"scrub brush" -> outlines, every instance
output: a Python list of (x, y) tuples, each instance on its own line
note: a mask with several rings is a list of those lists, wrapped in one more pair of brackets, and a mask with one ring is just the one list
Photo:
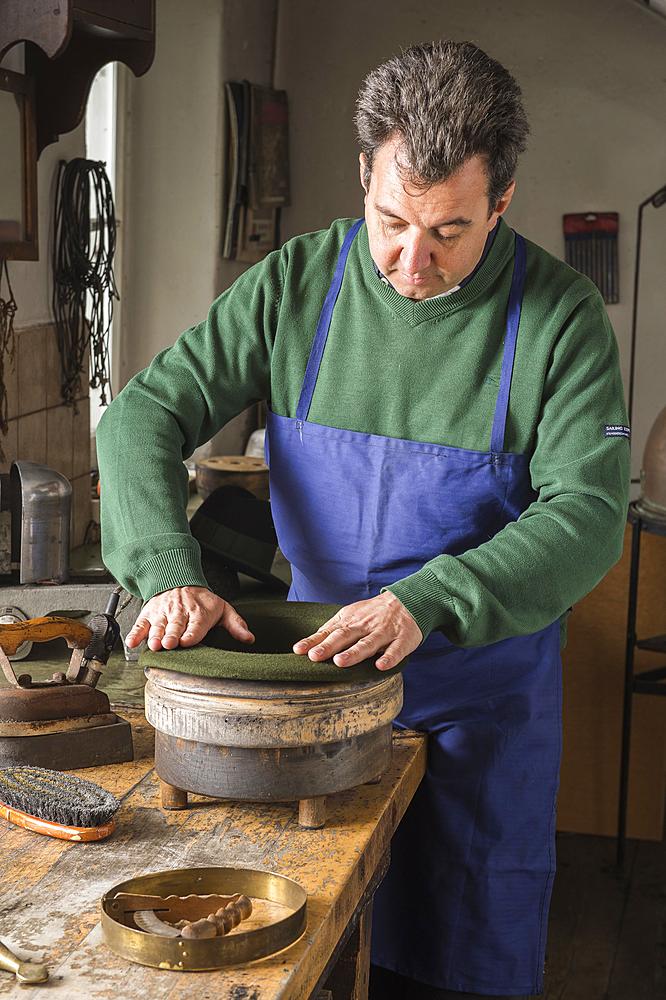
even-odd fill
[(114, 815), (120, 805), (119, 800), (100, 786), (70, 774), (38, 767), (19, 766), (0, 768), (0, 815), (11, 823), (37, 833), (75, 842), (97, 841), (108, 837), (115, 829)]

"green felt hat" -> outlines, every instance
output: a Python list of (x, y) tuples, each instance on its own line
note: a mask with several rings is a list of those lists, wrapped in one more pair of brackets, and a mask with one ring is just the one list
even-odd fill
[(273, 522), (269, 501), (259, 499), (248, 490), (237, 486), (221, 486), (212, 492), (194, 513), (190, 522), (190, 530), (201, 546), (203, 555), (218, 560), (222, 566), (232, 571), (240, 572), (282, 590), (288, 589), (286, 583), (271, 572), (277, 548), (277, 538)]
[(374, 664), (378, 654), (352, 667), (340, 668), (331, 661), (313, 662), (306, 656), (293, 653), (292, 648), (295, 642), (314, 633), (340, 609), (340, 605), (307, 602), (257, 601), (234, 605), (255, 636), (255, 644), (248, 645), (235, 640), (224, 628), (214, 627), (200, 644), (194, 647), (154, 652), (146, 648), (139, 656), (139, 666), (176, 671), (192, 675), (227, 679), (296, 682), (359, 682), (386, 677), (403, 669), (407, 662), (407, 658), (389, 671), (379, 671)]

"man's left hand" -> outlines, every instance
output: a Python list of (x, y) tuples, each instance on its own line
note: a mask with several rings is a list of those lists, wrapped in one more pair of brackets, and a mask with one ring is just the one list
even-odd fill
[(379, 670), (388, 670), (395, 666), (410, 653), (419, 646), (424, 637), (414, 619), (401, 602), (389, 590), (378, 596), (343, 607), (336, 615), (321, 626), (316, 633), (297, 642), (292, 648), (296, 654), (307, 654), (311, 661), (322, 661), (332, 657), (335, 664), (341, 668), (357, 664), (381, 651), (375, 665)]

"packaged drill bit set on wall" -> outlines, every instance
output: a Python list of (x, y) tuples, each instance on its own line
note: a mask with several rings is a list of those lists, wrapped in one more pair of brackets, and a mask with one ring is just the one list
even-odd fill
[(591, 279), (597, 286), (607, 304), (619, 303), (618, 248), (619, 214), (615, 212), (595, 213), (594, 212), (564, 214), (563, 225), (565, 244), (565, 259), (568, 264)]

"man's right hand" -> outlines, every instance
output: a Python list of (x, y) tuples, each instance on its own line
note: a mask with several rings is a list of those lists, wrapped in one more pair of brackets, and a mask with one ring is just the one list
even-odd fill
[(159, 593), (146, 602), (135, 624), (126, 637), (126, 645), (130, 648), (136, 647), (146, 638), (150, 650), (173, 649), (179, 646), (188, 647), (200, 642), (213, 626), (220, 624), (235, 638), (242, 642), (251, 643), (254, 639), (245, 622), (232, 606), (207, 588), (195, 586), (186, 586)]

